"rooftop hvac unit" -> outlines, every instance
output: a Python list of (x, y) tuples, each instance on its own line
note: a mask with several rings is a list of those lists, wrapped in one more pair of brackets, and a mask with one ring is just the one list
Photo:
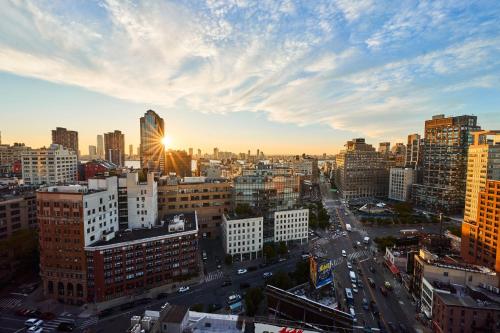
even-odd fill
[(134, 316), (131, 319), (131, 326), (135, 326), (135, 325), (140, 323), (141, 319), (141, 316), (136, 316), (138, 315)]
[(151, 327), (151, 317), (149, 317), (145, 316), (141, 321), (141, 325), (144, 330), (149, 331)]

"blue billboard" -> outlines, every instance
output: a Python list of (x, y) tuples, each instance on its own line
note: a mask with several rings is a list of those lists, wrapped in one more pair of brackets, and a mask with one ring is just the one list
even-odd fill
[(320, 259), (311, 256), (309, 260), (310, 260), (310, 276), (312, 285), (317, 289), (318, 289), (333, 282), (333, 275), (332, 268), (333, 266), (331, 260)]

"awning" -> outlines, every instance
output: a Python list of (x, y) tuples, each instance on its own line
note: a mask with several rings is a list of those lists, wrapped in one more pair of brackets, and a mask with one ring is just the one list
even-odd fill
[(398, 268), (392, 263), (388, 260), (385, 260), (385, 263), (392, 273), (394, 275), (396, 275), (400, 273)]

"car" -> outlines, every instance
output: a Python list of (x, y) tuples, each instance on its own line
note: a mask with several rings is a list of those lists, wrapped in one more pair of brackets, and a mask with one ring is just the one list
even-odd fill
[(237, 274), (240, 275), (247, 273), (247, 269), (246, 269), (242, 268), (244, 269), (239, 269), (237, 270)]
[(183, 286), (179, 288), (178, 292), (180, 293), (184, 293), (190, 290), (190, 287), (188, 286)]
[(356, 243), (357, 246), (361, 246), (361, 244), (358, 240)]
[(352, 291), (357, 294), (358, 293), (358, 289), (356, 285), (354, 284), (353, 283)]
[(368, 278), (369, 283), (372, 288), (376, 287), (375, 286), (375, 282), (372, 278)]
[(279, 262), (283, 262), (287, 260), (287, 258), (281, 258), (280, 257)]
[(75, 330), (75, 324), (71, 322), (62, 322), (58, 325), (57, 330), (60, 331), (67, 332), (71, 332)]
[(263, 274), (263, 278), (267, 279), (268, 278), (272, 277), (273, 275), (273, 273), (271, 272), (264, 272)]
[(343, 231), (342, 234), (343, 236), (347, 236), (347, 232), (345, 231)]
[(50, 312), (43, 312), (40, 316), (39, 318), (45, 320), (52, 320), (56, 318), (56, 315), (54, 313)]
[(31, 318), (25, 321), (25, 326), (28, 327), (38, 327), (43, 325), (44, 321), (36, 318)]
[(367, 299), (365, 298), (363, 298), (362, 302), (362, 306), (364, 310), (368, 311), (369, 309), (369, 304)]
[(222, 287), (228, 286), (231, 286), (232, 285), (232, 281), (230, 280), (225, 280), (224, 282), (223, 280)]
[(358, 288), (362, 289), (364, 286), (361, 280), (358, 280)]
[(351, 262), (347, 261), (347, 265), (348, 269), (352, 269), (352, 265)]
[(369, 270), (371, 273), (375, 273), (376, 271), (374, 267), (372, 265), (371, 267), (370, 265)]
[(382, 293), (383, 296), (387, 296), (388, 295), (388, 291), (387, 290), (384, 286), (380, 286), (380, 288), (379, 288), (381, 293)]
[(242, 282), (241, 284), (240, 282), (240, 289), (245, 289), (250, 287), (250, 284), (246, 282)]
[(345, 250), (341, 250), (343, 251), (341, 252), (343, 257), (346, 257), (347, 255), (346, 251)]
[(206, 251), (203, 251), (202, 255), (202, 259), (205, 261), (208, 259)]
[(230, 304), (240, 301), (242, 299), (241, 295), (237, 294), (233, 294), (229, 296), (228, 297), (228, 303)]
[(392, 290), (392, 285), (389, 283), (391, 282), (385, 281), (384, 285), (387, 290)]
[(43, 327), (39, 326), (33, 326), (29, 328), (26, 332), (31, 333), (43, 333), (44, 330)]
[(217, 267), (217, 269), (221, 269), (222, 265), (221, 267), (221, 264), (218, 264)]

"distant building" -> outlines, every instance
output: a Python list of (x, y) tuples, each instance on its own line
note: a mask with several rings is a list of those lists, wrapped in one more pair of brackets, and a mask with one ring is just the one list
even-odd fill
[(2, 173), (10, 175), (22, 175), (22, 154), (32, 149), (23, 143), (15, 143), (12, 145), (4, 144), (0, 144), (0, 168)]
[(115, 132), (104, 133), (105, 158), (106, 160), (118, 166), (125, 166), (125, 142), (124, 135), (118, 130), (113, 131)]
[(388, 198), (393, 200), (402, 201), (409, 201), (411, 197), (411, 189), (413, 184), (416, 180), (416, 170), (409, 168), (390, 168), (389, 189), (389, 193)]
[(97, 135), (97, 154), (100, 159), (102, 159), (105, 157), (104, 150), (104, 144), (103, 135)]
[(97, 157), (97, 150), (96, 146), (93, 145), (89, 145), (89, 149), (88, 147), (89, 153), (89, 158), (92, 159), (98, 158)]
[(22, 177), (26, 185), (42, 185), (70, 184), (77, 181), (77, 156), (74, 151), (66, 149), (62, 145), (53, 144), (48, 148), (35, 149), (27, 151), (22, 154)]
[(162, 140), (166, 134), (164, 125), (164, 121), (154, 110), (148, 110), (140, 120), (140, 151), (141, 168), (147, 168), (149, 171), (160, 172), (164, 171), (165, 167), (165, 148), (162, 142)]
[(165, 172), (167, 175), (174, 174), (181, 178), (186, 177), (192, 177), (191, 156), (184, 151), (176, 150), (169, 150), (165, 155)]
[(389, 172), (386, 167), (386, 159), (370, 145), (366, 143), (364, 138), (358, 138), (347, 142), (344, 149), (336, 156), (336, 173), (335, 177), (336, 183), (343, 198), (347, 200), (365, 198), (386, 197), (388, 192), (389, 178)]
[(88, 179), (100, 176), (108, 176), (112, 173), (116, 171), (117, 167), (116, 165), (112, 163), (105, 160), (92, 160), (82, 164), (83, 172), (80, 173), (80, 179), (83, 180), (88, 180)]
[(307, 180), (316, 185), (319, 181), (319, 174), (318, 161), (316, 158), (308, 157), (295, 158), (290, 164), (290, 168), (291, 167), (295, 174), (302, 174), (305, 180)]
[(200, 235), (204, 238), (215, 238), (221, 235), (222, 214), (228, 213), (231, 208), (232, 187), (230, 182), (225, 179), (213, 179), (202, 177), (191, 177), (180, 179), (176, 177), (162, 177), (159, 182), (158, 187), (158, 208), (160, 216), (172, 214), (186, 213), (196, 211), (199, 225)]
[(391, 150), (390, 151), (390, 146), (391, 146), (390, 142), (380, 142), (379, 145), (378, 152), (385, 155), (389, 154)]
[(217, 147), (213, 149), (213, 159), (217, 159), (215, 160), (219, 159), (219, 150)]
[(67, 130), (66, 128), (58, 127), (54, 130), (52, 130), (52, 144), (57, 144), (61, 145), (67, 149), (72, 150), (75, 154), (79, 155), (78, 133), (77, 131)]
[(129, 144), (129, 156), (128, 154), (129, 159), (133, 157), (133, 145), (131, 144)]
[(297, 243), (303, 244), (308, 242), (309, 218), (309, 209), (297, 209), (291, 210), (278, 211), (274, 213), (274, 242)]
[(37, 228), (36, 211), (36, 197), (34, 192), (29, 192), (17, 194), (10, 190), (9, 193), (0, 193), (0, 241), (11, 236), (13, 232), (24, 229), (31, 228)]
[(405, 167), (409, 167), (416, 170), (420, 170), (422, 161), (422, 150), (423, 142), (419, 134), (410, 134), (408, 136), (406, 148), (406, 152)]
[(241, 261), (255, 259), (261, 256), (263, 245), (263, 217), (259, 216), (255, 217), (231, 215), (223, 214), (222, 235), (223, 245), (225, 253)]
[(104, 179), (97, 179), (90, 182), (88, 186), (74, 185), (45, 187), (37, 192), (37, 200), (40, 241), (40, 275), (42, 279), (44, 296), (68, 304), (80, 305), (86, 303), (88, 299), (87, 289), (88, 285), (87, 279), (95, 274), (92, 270), (87, 275), (87, 259), (84, 248), (100, 240), (112, 237), (118, 229), (117, 186), (116, 176)]
[(152, 295), (168, 290), (170, 284), (197, 276), (199, 272), (198, 233), (196, 213), (162, 217), (163, 224), (149, 228), (121, 231), (109, 238), (103, 238), (98, 241), (85, 246), (86, 264), (88, 272), (88, 302), (102, 303), (105, 308), (132, 301), (135, 297), (141, 298), (147, 293)]
[(446, 118), (442, 115), (438, 115), (425, 122), (425, 133), (423, 149), (422, 172), (422, 184), (413, 184), (412, 196), (415, 204), (419, 207), (438, 212), (456, 213), (463, 210), (465, 196), (467, 161), (468, 146), (471, 141), (471, 133), (481, 129), (477, 124), (477, 117), (468, 115)]

